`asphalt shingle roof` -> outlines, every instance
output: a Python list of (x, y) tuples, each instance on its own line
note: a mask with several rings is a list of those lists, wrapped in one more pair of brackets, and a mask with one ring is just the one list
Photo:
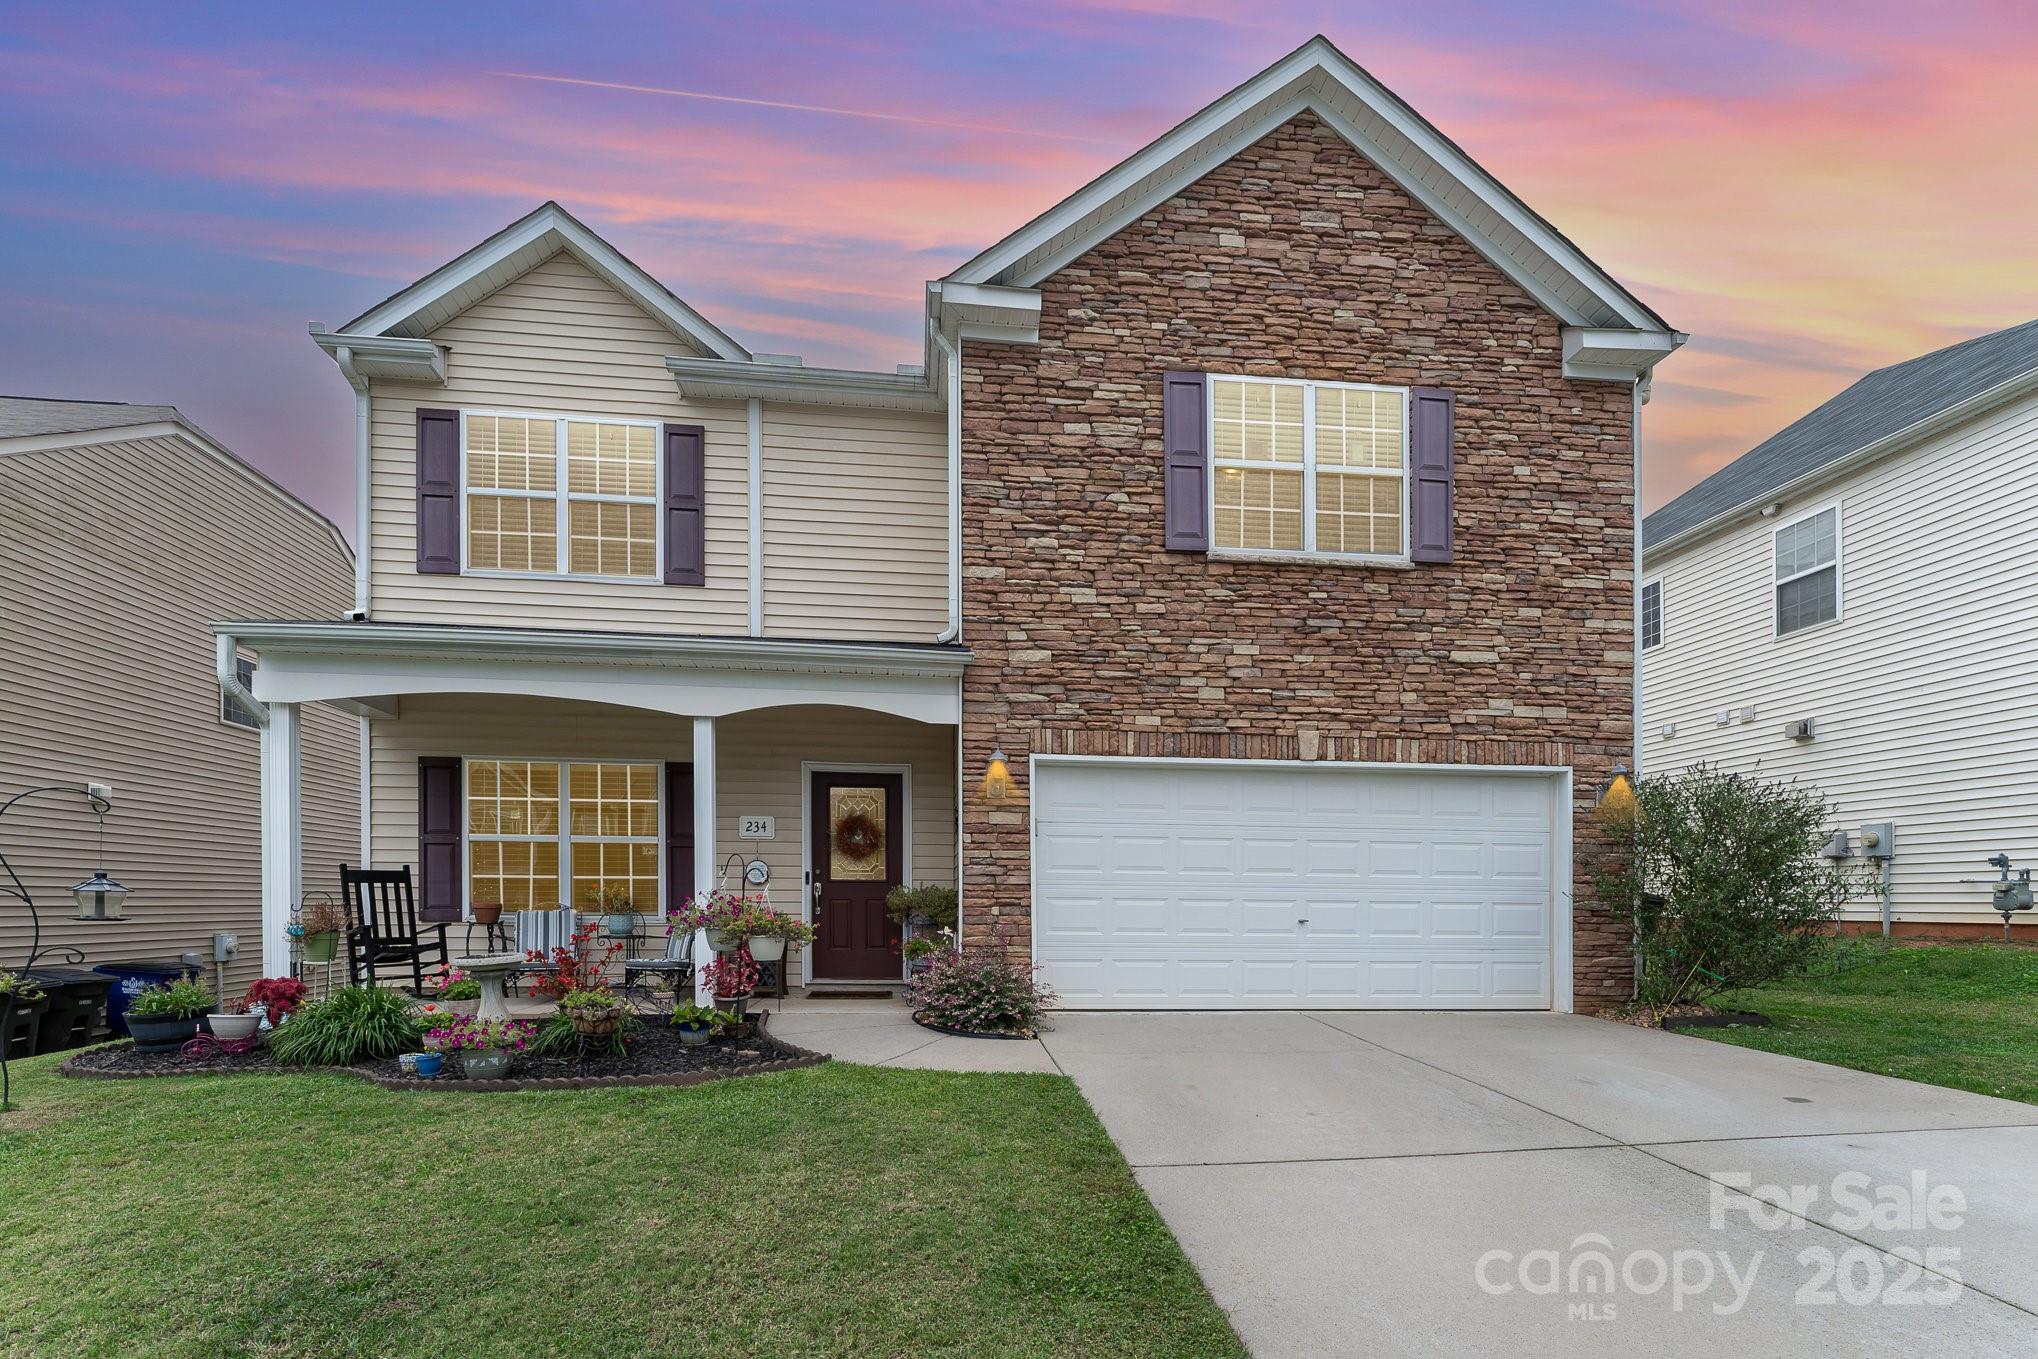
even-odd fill
[(1836, 396), (1645, 517), (1642, 530), (1645, 550), (1679, 533), (1768, 496), (1789, 483), (1878, 440), (1908, 428), (2015, 377), (2038, 368), (2038, 319), (1868, 373)]
[(178, 419), (178, 413), (172, 406), (80, 401), (45, 398), (0, 396), (0, 437), (13, 437), (77, 433), (124, 426), (155, 423)]

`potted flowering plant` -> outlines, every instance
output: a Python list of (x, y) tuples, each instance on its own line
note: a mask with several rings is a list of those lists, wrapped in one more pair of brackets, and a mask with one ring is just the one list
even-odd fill
[(535, 1032), (534, 1025), (525, 1021), (498, 1019), (483, 1020), (470, 1016), (457, 1016), (426, 1034), (428, 1045), (435, 1039), (438, 1053), (453, 1051), (461, 1053), (464, 1073), (469, 1079), (500, 1079), (506, 1075), (513, 1056), (528, 1049)]
[(903, 949), (910, 975), (916, 976), (927, 970), (940, 954), (953, 952), (955, 947), (955, 936), (953, 931), (944, 927), (936, 933), (917, 936), (905, 942)]
[(126, 1022), (138, 1052), (172, 1052), (196, 1034), (199, 1018), (212, 1006), (212, 995), (203, 983), (188, 977), (173, 982), (147, 988), (133, 997), (126, 1011)]
[(682, 1046), (700, 1046), (738, 1022), (738, 1017), (730, 1012), (710, 1007), (693, 1005), (674, 1009), (670, 1022), (677, 1032)]
[(249, 1012), (259, 1012), (272, 1028), (281, 1023), (303, 1002), (308, 994), (308, 986), (297, 978), (279, 977), (275, 978), (259, 978), (248, 987), (245, 998)]
[(747, 906), (739, 918), (739, 927), (746, 940), (751, 957), (760, 962), (777, 962), (783, 959), (789, 945), (804, 946), (812, 942), (815, 934), (813, 927), (796, 916), (778, 912), (762, 905)]
[(686, 933), (706, 929), (710, 947), (720, 954), (732, 954), (742, 947), (745, 935), (744, 921), (748, 906), (742, 893), (717, 889), (709, 892), (697, 894), (683, 906), (670, 913), (671, 929)]
[(748, 1002), (760, 979), (760, 969), (746, 948), (739, 947), (735, 952), (720, 955), (702, 970), (702, 978), (709, 991), (716, 999), (719, 1007), (739, 1016), (745, 1013)]
[(427, 989), (431, 994), (432, 1003), (439, 1009), (453, 1013), (473, 1014), (478, 1007), (481, 991), (480, 982), (458, 967), (445, 963), (427, 974)]

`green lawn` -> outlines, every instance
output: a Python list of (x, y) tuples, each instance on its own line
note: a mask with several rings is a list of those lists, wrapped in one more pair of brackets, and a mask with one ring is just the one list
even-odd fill
[(127, 1082), (65, 1080), (41, 1057), (15, 1067), (17, 1110), (0, 1116), (0, 1354), (199, 1356), (396, 1355), (757, 1356), (1212, 1356), (1240, 1354), (1239, 1342), (1073, 1085), (1061, 1077), (882, 1070), (839, 1064), (690, 1088), (476, 1095), (392, 1093), (343, 1076), (199, 1077)]
[(1686, 1031), (1706, 1038), (1974, 1092), (2038, 1104), (2038, 949), (1997, 945), (1887, 946), (1879, 942), (1849, 944), (1812, 974), (1779, 984), (1721, 995), (1715, 1005), (1758, 1011), (1775, 1020), (1771, 1027)]

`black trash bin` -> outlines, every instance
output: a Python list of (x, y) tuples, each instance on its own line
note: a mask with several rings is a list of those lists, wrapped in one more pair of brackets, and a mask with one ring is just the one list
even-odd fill
[(38, 968), (26, 974), (48, 995), (48, 1008), (41, 1017), (36, 1050), (40, 1052), (59, 1051), (101, 1041), (108, 1033), (106, 1014), (108, 995), (115, 979), (101, 972), (67, 968)]
[(109, 977), (112, 982), (107, 1001), (107, 1017), (110, 1028), (119, 1035), (129, 1035), (124, 1013), (133, 997), (145, 989), (176, 981), (191, 972), (180, 960), (174, 959), (141, 960), (104, 964), (93, 970)]
[(23, 1001), (17, 997), (0, 998), (0, 1050), (9, 1062), (36, 1055), (41, 1018), (49, 1005), (47, 998), (39, 995), (34, 1001)]

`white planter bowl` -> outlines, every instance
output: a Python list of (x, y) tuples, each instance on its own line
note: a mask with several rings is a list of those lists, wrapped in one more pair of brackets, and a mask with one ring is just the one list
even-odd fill
[(786, 951), (786, 941), (783, 937), (759, 935), (754, 935), (749, 938), (748, 944), (752, 958), (759, 963), (777, 962), (783, 959)]
[(208, 1014), (207, 1020), (212, 1036), (221, 1041), (237, 1041), (246, 1039), (254, 1036), (262, 1019), (261, 1014)]

